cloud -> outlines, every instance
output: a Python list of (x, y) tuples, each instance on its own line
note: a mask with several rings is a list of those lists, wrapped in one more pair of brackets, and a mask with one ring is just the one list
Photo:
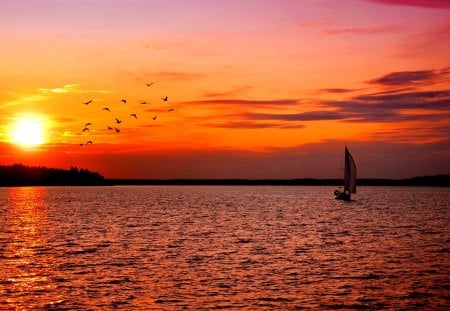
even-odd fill
[(163, 71), (165, 72), (160, 72), (154, 73), (150, 76), (153, 76), (161, 79), (178, 80), (184, 81), (189, 80), (193, 80), (204, 77), (204, 74), (199, 73), (185, 72)]
[(41, 94), (36, 94), (34, 95), (25, 95), (4, 103), (0, 105), (1, 108), (7, 108), (17, 106), (29, 105), (28, 104), (32, 105), (36, 103), (41, 102), (47, 99), (47, 96), (45, 96)]
[(378, 122), (413, 121), (442, 120), (450, 119), (450, 90), (443, 90), (439, 91), (427, 91), (385, 94), (379, 95), (374, 94), (360, 95), (345, 101), (326, 102), (327, 106), (335, 109), (344, 116), (351, 116), (352, 119), (346, 121), (371, 122)]
[(398, 56), (402, 58), (409, 57), (422, 59), (425, 57), (431, 57), (434, 59), (447, 59), (450, 52), (450, 18), (448, 17), (437, 21), (421, 31), (405, 37), (398, 47)]
[[(420, 126), (396, 128), (395, 130), (385, 130), (375, 131), (368, 134), (375, 139), (380, 140), (388, 141), (394, 143), (416, 143), (417, 141), (426, 142), (437, 142), (442, 141), (444, 137), (450, 137), (450, 126), (433, 126), (433, 123), (428, 126)], [(446, 151), (450, 153), (450, 150)]]
[(244, 86), (240, 87), (237, 87), (233, 89), (227, 91), (221, 92), (207, 92), (203, 95), (206, 97), (225, 97), (234, 96), (238, 94), (240, 94), (248, 90), (252, 89), (252, 87), (250, 86)]
[(76, 91), (79, 87), (79, 84), (67, 84), (62, 87), (52, 88), (42, 88), (38, 89), (39, 92), (44, 93), (67, 93)]
[(108, 94), (113, 92), (109, 90), (94, 89), (94, 90), (80, 88), (80, 84), (76, 83), (73, 84), (67, 84), (61, 87), (51, 88), (39, 88), (38, 91), (42, 94), (49, 94), (53, 93), (56, 94), (71, 93), (75, 93), (82, 94), (89, 93)]
[(242, 115), (251, 120), (271, 120), (294, 121), (316, 121), (335, 120), (339, 120), (346, 119), (351, 117), (351, 115), (346, 115), (338, 111), (308, 111), (310, 112), (294, 113), (285, 113), (281, 114), (275, 113), (249, 113)]
[(331, 93), (338, 94), (354, 92), (356, 90), (351, 89), (339, 88), (325, 88), (321, 89), (316, 90), (321, 93)]
[(240, 117), (247, 121), (255, 121), (266, 120), (292, 122), (331, 121), (335, 120), (346, 122), (392, 122), (415, 121), (445, 120), (450, 119), (450, 90), (434, 91), (396, 92), (385, 93), (365, 94), (352, 97), (346, 100), (332, 101), (323, 101), (319, 103), (325, 109), (294, 113), (271, 113), (245, 112), (239, 115), (235, 115), (236, 118)]
[(296, 129), (305, 127), (305, 125), (299, 124), (293, 124), (295, 125), (290, 124), (286, 125), (285, 123), (263, 123), (252, 121), (231, 121), (229, 122), (211, 123), (207, 123), (199, 124), (202, 126), (216, 128), (242, 129), (262, 129), (266, 128), (287, 129)]
[(411, 71), (393, 72), (372, 80), (369, 80), (368, 83), (373, 84), (377, 84), (383, 86), (393, 86), (416, 85), (421, 84), (430, 83), (434, 81), (442, 75), (448, 75), (448, 71), (424, 70), (422, 71)]
[(450, 2), (447, 0), (368, 0), (366, 1), (374, 2), (382, 4), (390, 5), (409, 6), (413, 6), (427, 8), (449, 9), (450, 9)]
[(238, 106), (259, 107), (271, 107), (284, 106), (297, 105), (300, 101), (297, 99), (286, 99), (264, 100), (258, 100), (236, 99), (211, 99), (209, 100), (203, 100), (195, 101), (181, 102), (178, 104), (185, 105), (213, 105), (234, 106)]
[(393, 26), (370, 27), (353, 28), (349, 28), (330, 30), (325, 30), (323, 31), (327, 34), (334, 35), (339, 35), (343, 34), (354, 35), (365, 34), (363, 35), (372, 34), (382, 34), (395, 32), (402, 29), (401, 28), (401, 27), (391, 25)]

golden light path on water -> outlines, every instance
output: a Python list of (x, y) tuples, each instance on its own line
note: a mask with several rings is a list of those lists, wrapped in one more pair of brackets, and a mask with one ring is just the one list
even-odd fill
[[(39, 307), (43, 300), (48, 307), (61, 300), (53, 294), (57, 285), (51, 281), (50, 274), (56, 269), (51, 253), (51, 247), (48, 242), (48, 236), (45, 232), (47, 224), (48, 210), (47, 202), (48, 193), (46, 188), (22, 187), (24, 188), (12, 188), (8, 190), (7, 207), (2, 230), (3, 234), (9, 233), (10, 237), (2, 251), (4, 267), (0, 270), (1, 278), (7, 284), (11, 284), (6, 293), (6, 300), (8, 305), (21, 309), (24, 305), (31, 309), (36, 302)], [(39, 301), (36, 301), (36, 296), (40, 297)]]

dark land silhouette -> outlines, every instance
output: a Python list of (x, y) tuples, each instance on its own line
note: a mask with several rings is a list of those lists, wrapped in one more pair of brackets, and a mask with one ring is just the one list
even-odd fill
[(31, 167), (17, 164), (6, 166), (0, 164), (0, 186), (45, 186), (68, 185), (105, 185), (106, 183), (104, 177), (98, 173), (83, 169), (79, 169), (75, 167), (70, 168), (69, 170), (43, 167)]
[[(221, 185), (288, 186), (312, 186), (316, 185), (331, 186), (343, 186), (343, 179), (314, 179), (310, 178), (296, 179), (107, 179), (98, 173), (90, 171), (86, 169), (80, 169), (73, 167), (68, 170), (64, 169), (41, 167), (31, 167), (20, 164), (12, 165), (0, 165), (0, 186), (58, 186), (71, 185), (75, 186), (92, 185), (203, 185)], [(358, 186), (429, 186), (450, 187), (450, 175), (438, 175), (434, 176), (424, 176), (405, 179), (358, 179)]]
[[(288, 186), (312, 186), (316, 185), (321, 186), (343, 186), (343, 179), (320, 179), (304, 178), (302, 179), (166, 179), (107, 179), (107, 182), (112, 185), (235, 185)], [(358, 186), (429, 186), (450, 187), (450, 175), (438, 175), (434, 176), (424, 176), (405, 179), (358, 179)]]

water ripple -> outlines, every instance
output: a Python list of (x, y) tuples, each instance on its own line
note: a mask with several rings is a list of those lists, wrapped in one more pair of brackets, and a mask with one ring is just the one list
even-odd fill
[(94, 187), (4, 188), (0, 190), (0, 309), (67, 310), (180, 310), (243, 309), (248, 310), (313, 309), (344, 310), (367, 309), (417, 309), (432, 310), (445, 309), (450, 302), (450, 250), (449, 208), (450, 190), (441, 188), (420, 189), (404, 188), (362, 187), (355, 202), (348, 204), (333, 200), (331, 187), (154, 187)]

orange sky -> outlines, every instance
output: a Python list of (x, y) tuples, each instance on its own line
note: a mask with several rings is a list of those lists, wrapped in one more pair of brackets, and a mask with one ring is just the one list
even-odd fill
[[(0, 62), (0, 132), (1, 164), (19, 163), (57, 167), (77, 166), (97, 171), (107, 177), (134, 178), (267, 178), (340, 177), (344, 143), (348, 146), (356, 159), (361, 177), (388, 177), (393, 178), (450, 173), (449, 120), (450, 116), (450, 6), (447, 1), (306, 0), (192, 1), (84, 0), (52, 1), (48, 0), (14, 1), (0, 0), (0, 43), (2, 47)], [(16, 145), (10, 137), (16, 123), (25, 118), (35, 118), (44, 125), (45, 144), (27, 148)], [(120, 133), (108, 130), (108, 126), (120, 128)], [(89, 131), (81, 132), (89, 121)]]

